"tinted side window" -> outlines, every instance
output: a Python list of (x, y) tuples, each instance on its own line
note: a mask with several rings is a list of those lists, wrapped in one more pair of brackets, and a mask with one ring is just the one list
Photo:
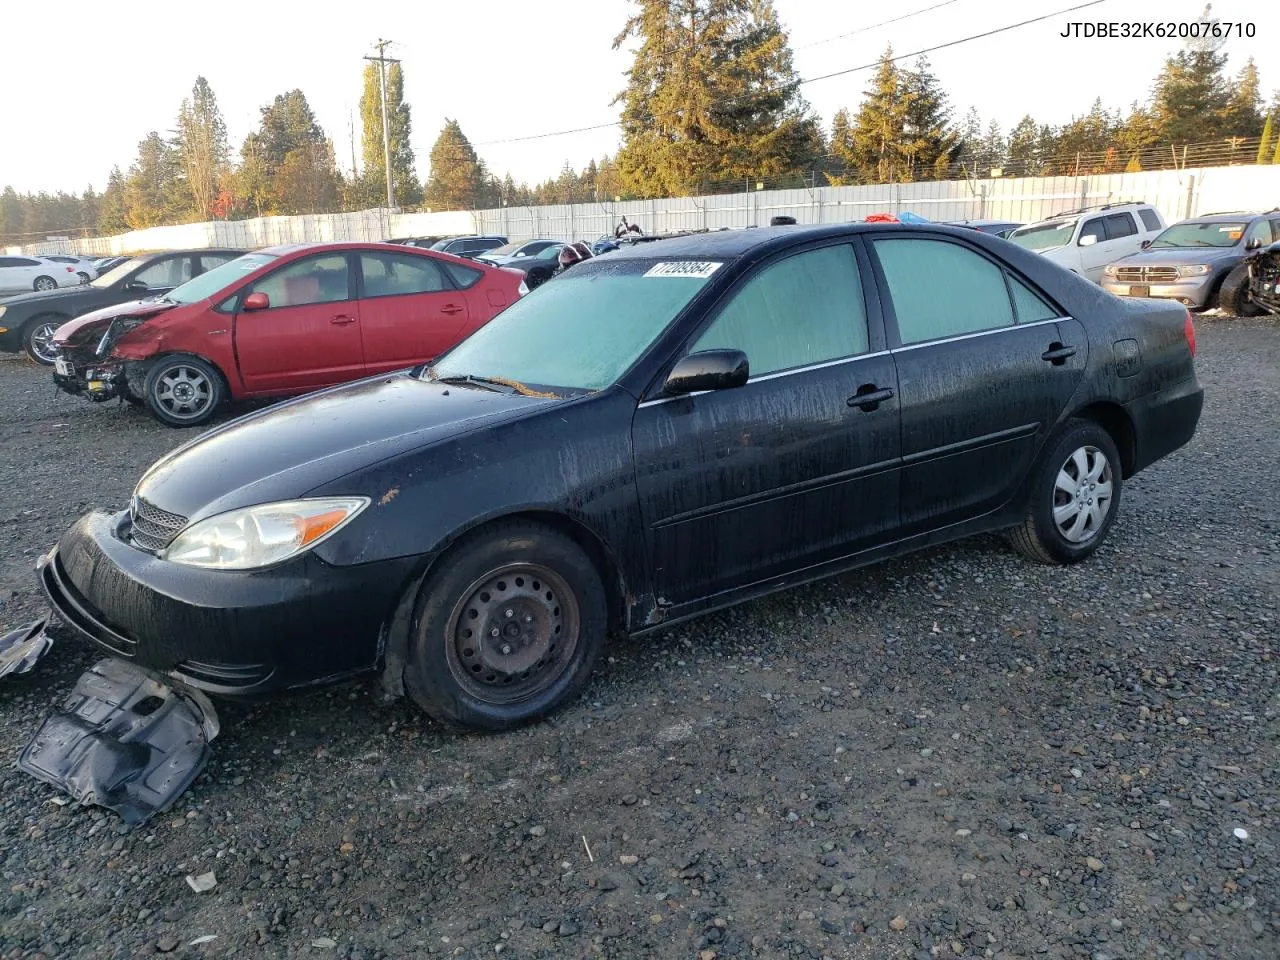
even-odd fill
[(19, 262), (16, 258), (0, 257), (0, 268), (9, 268), (19, 266)]
[(1155, 212), (1148, 208), (1143, 208), (1138, 211), (1141, 220), (1148, 231), (1158, 231), (1162, 229), (1159, 218)]
[(1272, 235), (1272, 242), (1280, 241), (1280, 219), (1270, 220)]
[(740, 349), (747, 354), (752, 376), (858, 355), (868, 350), (867, 322), (859, 273), (852, 247), (840, 245), (802, 253), (767, 266), (740, 289), (691, 348), (691, 352), (719, 348)]
[(148, 288), (172, 288), (192, 278), (191, 258), (183, 256), (163, 259), (151, 264), (144, 268), (132, 279), (146, 284)]
[(364, 283), (364, 297), (375, 297), (440, 292), (449, 288), (444, 276), (435, 262), (425, 257), (363, 253), (360, 260)]
[(936, 239), (876, 239), (873, 244), (884, 272), (896, 316), (901, 341), (905, 345), (1014, 325), (1014, 315), (1002, 270), (989, 260), (957, 244)]
[(1008, 275), (1009, 283), (1013, 298), (1018, 323), (1027, 323), (1057, 318), (1059, 312), (1016, 277)]
[(290, 264), (255, 282), (251, 292), (262, 292), (267, 294), (272, 308), (349, 300), (349, 279), (346, 255), (339, 253), (305, 259)]
[(1106, 240), (1103, 218), (1096, 218), (1085, 223), (1081, 229), (1078, 243), (1088, 236), (1095, 236), (1097, 243)]
[(482, 271), (457, 264), (449, 263), (442, 265), (459, 289), (467, 289), (476, 283), (483, 275)]
[(1105, 219), (1106, 238), (1111, 240), (1136, 235), (1138, 230), (1132, 215), (1127, 213), (1108, 215)]

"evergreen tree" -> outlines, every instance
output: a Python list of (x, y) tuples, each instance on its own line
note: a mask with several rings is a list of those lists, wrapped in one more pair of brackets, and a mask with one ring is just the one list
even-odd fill
[(1011, 173), (1016, 176), (1037, 176), (1040, 171), (1041, 159), (1039, 155), (1039, 129), (1034, 119), (1029, 114), (1022, 117), (1010, 132), (1007, 145), (1008, 162)]
[(1252, 58), (1249, 58), (1237, 77), (1222, 113), (1220, 135), (1226, 137), (1254, 137), (1259, 135), (1263, 125), (1262, 101), (1257, 68)]
[(181, 219), (182, 212), (190, 207), (185, 201), (187, 188), (181, 173), (181, 160), (177, 152), (158, 132), (152, 131), (138, 144), (138, 155), (124, 184), (124, 212), (127, 225), (133, 230), (170, 223)]
[(22, 201), (12, 186), (6, 186), (0, 194), (0, 243), (11, 242), (16, 244), (24, 232), (24, 213)]
[(1222, 119), (1231, 98), (1223, 74), (1227, 56), (1211, 52), (1183, 50), (1168, 58), (1154, 85), (1152, 113), (1159, 140), (1170, 145), (1217, 139), (1222, 133)]
[(637, 8), (613, 43), (616, 50), (630, 38), (639, 40), (625, 90), (614, 101), (622, 103), (623, 146), (617, 161), (625, 182), (635, 192), (648, 195), (692, 192), (708, 181), (778, 175), (799, 169), (820, 150), (820, 131), (800, 93), (786, 33), (782, 30), (770, 0), (632, 0)]
[(1005, 162), (1007, 153), (1007, 142), (998, 123), (993, 119), (989, 124), (982, 142), (983, 175), (987, 174), (990, 168), (1002, 168)]
[[(410, 143), (411, 127), (411, 109), (404, 99), (404, 79), (401, 64), (387, 64), (385, 78), (391, 166), (395, 200), (398, 206), (413, 206), (422, 202), (422, 191), (415, 169), (415, 157)], [(369, 63), (364, 69), (362, 94), (360, 98), (360, 112), (362, 123), (362, 147), (363, 177), (368, 195), (385, 204), (386, 188), (386, 161), (383, 136), (381, 86), (377, 64)]]
[(300, 145), (287, 153), (275, 175), (273, 185), (274, 209), (281, 214), (315, 214), (335, 210), (339, 202), (339, 183), (332, 143), (325, 141), (320, 143), (308, 142)]
[[(861, 104), (849, 127), (849, 161), (861, 182), (886, 183), (909, 178), (909, 162), (905, 129), (911, 101), (904, 93), (899, 71), (893, 61), (891, 46), (883, 53)], [(837, 132), (833, 127), (833, 140)]]
[(125, 177), (119, 167), (115, 165), (110, 172), (106, 188), (99, 202), (96, 225), (101, 233), (108, 235), (123, 233), (129, 229), (126, 213), (125, 192)]
[(262, 108), (259, 129), (247, 136), (240, 151), (241, 161), (235, 177), (237, 204), (244, 213), (253, 216), (299, 212), (325, 212), (337, 209), (340, 195), (338, 175), (332, 147), (301, 90), (296, 89), (275, 97), (271, 104)]
[(1266, 164), (1270, 161), (1272, 128), (1272, 118), (1269, 114), (1266, 118), (1256, 159), (1256, 164)]
[(838, 174), (827, 173), (826, 177), (830, 185), (837, 186), (854, 184), (858, 182), (858, 171), (853, 141), (851, 120), (847, 109), (839, 109), (833, 119), (829, 147), (830, 154), (842, 172)]
[(177, 120), (177, 133), (175, 145), (183, 167), (187, 186), (191, 195), (191, 209), (196, 218), (202, 220), (213, 219), (213, 209), (219, 193), (219, 186), (226, 166), (228, 150), (226, 126), (214, 94), (205, 78), (199, 75), (192, 89), (191, 97), (182, 101)]
[(951, 112), (947, 96), (938, 79), (931, 71), (927, 58), (922, 56), (916, 61), (914, 67), (899, 71), (900, 93), (905, 102), (903, 150), (909, 159), (909, 178), (944, 175), (946, 170), (959, 148), (959, 136), (949, 128)]
[(476, 152), (456, 121), (447, 119), (431, 151), (431, 170), (425, 193), (425, 204), (434, 211), (468, 210), (477, 208), (484, 179), (484, 172)]

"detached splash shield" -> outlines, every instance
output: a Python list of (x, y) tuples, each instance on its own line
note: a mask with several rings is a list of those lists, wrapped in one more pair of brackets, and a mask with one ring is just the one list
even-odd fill
[(0, 636), (0, 678), (9, 674), (21, 674), (29, 672), (35, 664), (48, 650), (52, 645), (53, 639), (46, 631), (47, 621), (39, 620), (28, 625), (8, 632)]
[(117, 812), (126, 824), (135, 825), (168, 808), (196, 778), (212, 753), (210, 743), (219, 733), (217, 715), (206, 696), (189, 688), (164, 684), (145, 671), (117, 659), (105, 659), (83, 673), (63, 707), (49, 716), (20, 756), (17, 765), (27, 773), (62, 790), (81, 803), (99, 805)]

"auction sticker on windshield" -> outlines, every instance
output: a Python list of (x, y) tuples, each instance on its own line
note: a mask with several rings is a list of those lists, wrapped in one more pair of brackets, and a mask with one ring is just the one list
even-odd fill
[(645, 273), (643, 277), (673, 277), (706, 279), (722, 266), (722, 262), (692, 261), (674, 261), (656, 264)]

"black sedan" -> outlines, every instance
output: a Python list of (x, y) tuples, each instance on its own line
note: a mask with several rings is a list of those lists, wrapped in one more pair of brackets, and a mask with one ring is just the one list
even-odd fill
[(581, 688), (611, 628), (635, 635), (766, 593), (981, 531), (1008, 530), (1013, 547), (1033, 560), (1060, 565), (1085, 560), (1103, 543), (1118, 511), (1123, 482), (1192, 438), (1202, 407), (1191, 318), (1182, 306), (1122, 301), (1034, 254), (971, 230), (890, 223), (733, 231), (644, 244), (582, 263), (514, 304), (428, 367), (368, 379), (250, 414), (193, 440), (146, 471), (127, 510), (86, 514), (39, 563), (42, 584), (58, 615), (99, 647), (189, 686), (218, 694), (256, 694), (380, 670), (386, 689), (404, 691), (433, 718), (483, 729), (507, 728), (550, 711)]
[(125, 260), (87, 284), (44, 292), (31, 293), (0, 299), (0, 351), (15, 353), (24, 351), (39, 364), (52, 365), (57, 357), (51, 338), (58, 326), (85, 313), (144, 297), (161, 295), (193, 277), (242, 255), (243, 251), (219, 249), (173, 251), (143, 255)]

